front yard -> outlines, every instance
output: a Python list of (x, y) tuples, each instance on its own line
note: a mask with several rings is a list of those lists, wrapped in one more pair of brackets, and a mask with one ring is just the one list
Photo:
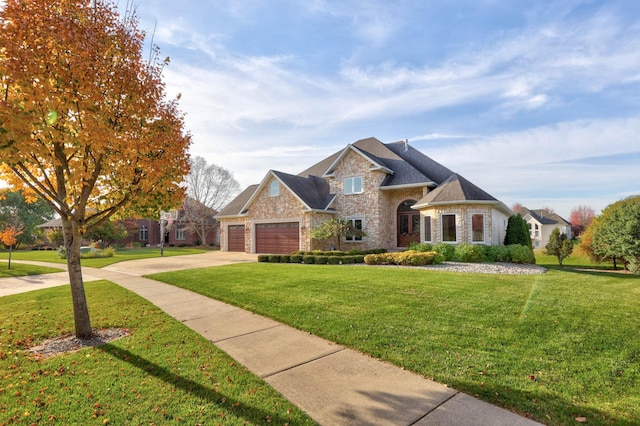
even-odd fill
[(543, 275), (480, 275), (367, 266), (348, 266), (269, 264), (259, 263), (159, 274), (153, 277), (259, 313), (395, 364), (546, 424), (576, 424), (576, 418), (583, 417), (591, 424), (640, 424), (640, 322), (640, 279), (636, 276), (611, 273), (552, 269)]
[[(151, 248), (118, 249), (113, 257), (82, 259), (81, 263), (83, 266), (100, 268), (112, 264), (123, 261), (147, 258), (160, 257), (160, 249), (156, 247)], [(66, 264), (66, 259), (60, 258), (56, 250), (25, 250), (21, 251), (13, 251), (11, 258), (13, 260), (22, 260), (48, 262)], [(209, 250), (207, 248), (193, 247), (164, 247), (164, 256), (174, 256), (203, 253)], [(0, 259), (8, 259), (9, 255), (9, 251), (0, 251)]]

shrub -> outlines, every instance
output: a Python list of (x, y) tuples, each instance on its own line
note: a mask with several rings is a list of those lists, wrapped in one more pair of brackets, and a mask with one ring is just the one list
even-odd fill
[(528, 264), (535, 264), (535, 256), (532, 249), (529, 248), (529, 247), (517, 244), (507, 246), (510, 252), (511, 262), (515, 263)]
[(355, 262), (355, 256), (347, 255), (346, 255), (341, 258), (343, 264), (354, 264)]
[(441, 263), (444, 259), (442, 255), (434, 251), (428, 252), (418, 252), (410, 250), (403, 252), (393, 253), (371, 254), (364, 257), (364, 262), (369, 265), (392, 265), (415, 266), (422, 266)]
[(454, 250), (455, 256), (454, 254), (455, 259), (461, 262), (476, 263), (481, 263), (484, 259), (484, 250), (482, 246), (468, 243), (461, 243), (456, 246)]
[(522, 216), (518, 213), (509, 217), (504, 242), (506, 246), (517, 244), (524, 245), (531, 249), (532, 249), (532, 244), (528, 225)]
[(268, 262), (271, 263), (280, 263), (280, 259), (282, 257), (279, 255), (269, 255), (268, 258)]
[(489, 246), (485, 247), (485, 256), (488, 261), (495, 262), (511, 262), (511, 253), (510, 249), (506, 246), (499, 245), (501, 246)]
[(315, 256), (313, 255), (304, 255), (302, 259), (302, 263), (307, 264), (314, 264), (315, 262)]
[(434, 251), (441, 254), (444, 258), (444, 260), (449, 261), (453, 259), (455, 255), (455, 248), (453, 245), (445, 243), (439, 243), (435, 245), (434, 244), (433, 251)]
[(260, 254), (262, 255), (258, 255), (258, 262), (267, 262), (269, 261), (269, 257), (268, 255)]
[(303, 255), (299, 254), (295, 254), (290, 256), (290, 262), (293, 263), (302, 263), (303, 259)]
[(336, 265), (341, 263), (341, 256), (329, 256), (328, 259), (328, 264)]
[(280, 258), (280, 263), (290, 263), (290, 256), (288, 255), (281, 255)]
[(433, 251), (433, 245), (431, 244), (415, 242), (413, 242), (409, 244), (408, 250), (412, 250), (418, 252), (428, 252)]
[(327, 264), (328, 262), (329, 257), (328, 256), (320, 255), (319, 256), (315, 256), (315, 264)]

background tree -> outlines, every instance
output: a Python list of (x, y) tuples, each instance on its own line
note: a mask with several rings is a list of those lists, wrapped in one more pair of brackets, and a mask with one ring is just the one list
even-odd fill
[(38, 226), (54, 218), (55, 214), (53, 209), (43, 199), (39, 198), (34, 202), (27, 202), (22, 191), (13, 191), (6, 189), (0, 191), (0, 227), (6, 227), (12, 225), (22, 229), (23, 232), (17, 238), (16, 248), (18, 248), (24, 245), (32, 245), (38, 242), (44, 235), (43, 231)]
[(546, 253), (557, 257), (559, 262), (560, 267), (563, 267), (563, 260), (571, 254), (573, 250), (573, 243), (570, 241), (565, 233), (560, 233), (559, 228), (554, 228), (551, 233), (547, 244), (545, 247)]
[(516, 214), (509, 217), (504, 241), (504, 245), (519, 244), (528, 247), (532, 250), (532, 243), (529, 230), (528, 225), (524, 219), (520, 214)]
[(592, 207), (584, 205), (579, 205), (571, 211), (569, 220), (571, 224), (572, 234), (575, 238), (576, 237), (580, 236), (585, 229), (589, 226), (595, 217), (595, 213)]
[(95, 241), (101, 241), (104, 245), (106, 247), (113, 245), (118, 241), (124, 240), (128, 235), (128, 230), (124, 223), (111, 219), (106, 221), (100, 225), (95, 227), (86, 233), (85, 237)]
[(9, 249), (8, 264), (8, 269), (11, 269), (11, 257), (13, 246), (18, 242), (17, 238), (22, 232), (22, 230), (17, 230), (13, 227), (8, 227), (4, 231), (0, 231), (0, 241)]
[(329, 240), (333, 242), (335, 247), (339, 250), (341, 250), (341, 243), (344, 238), (349, 237), (353, 237), (360, 238), (366, 236), (366, 234), (363, 229), (360, 229), (354, 226), (352, 221), (345, 218), (332, 218), (323, 222), (311, 230), (311, 238), (319, 240)]
[(181, 220), (189, 231), (197, 233), (200, 239), (201, 244), (206, 244), (206, 237), (210, 230), (214, 227), (216, 222), (213, 217), (219, 210), (233, 199), (240, 192), (240, 186), (230, 171), (214, 164), (208, 164), (204, 158), (198, 156), (191, 159), (189, 172), (185, 180), (188, 198), (183, 203)]
[(522, 204), (518, 203), (514, 203), (511, 208), (511, 210), (515, 213), (520, 213), (523, 207)]
[(595, 254), (603, 258), (610, 258), (614, 260), (614, 268), (618, 267), (615, 260), (620, 259), (635, 273), (640, 262), (640, 195), (626, 198), (607, 206), (602, 213), (592, 225), (593, 229), (592, 249)]
[(114, 4), (103, 0), (86, 1), (7, 0), (0, 14), (0, 100), (0, 178), (31, 200), (38, 196), (47, 202), (61, 218), (71, 287), (76, 337), (85, 338), (92, 334), (80, 263), (80, 245), (84, 234), (119, 212), (125, 215), (149, 215), (179, 205), (185, 195), (180, 185), (189, 168), (187, 154), (190, 138), (183, 130), (183, 118), (177, 108), (177, 101), (166, 101), (162, 70), (167, 61), (158, 61), (158, 48), (153, 48), (149, 63), (144, 60), (142, 54), (144, 35), (137, 28), (138, 21), (133, 11), (121, 15)]

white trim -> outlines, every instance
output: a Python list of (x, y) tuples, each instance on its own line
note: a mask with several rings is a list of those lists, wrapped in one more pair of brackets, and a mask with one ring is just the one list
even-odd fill
[[(360, 194), (364, 193), (364, 177), (361, 175), (355, 175), (353, 176), (348, 176), (343, 178), (343, 195), (353, 195)], [(349, 189), (353, 190), (355, 185), (354, 186), (355, 179), (359, 179), (360, 181), (360, 191), (356, 191), (348, 192), (346, 190), (347, 184), (346, 186), (347, 180), (351, 180), (351, 188)]]
[[(441, 242), (449, 244), (458, 244), (460, 241), (460, 234), (458, 224), (458, 214), (454, 213), (440, 213), (440, 238)], [(455, 241), (444, 241), (444, 229), (443, 227), (444, 223), (443, 216), (454, 216), (455, 234)]]

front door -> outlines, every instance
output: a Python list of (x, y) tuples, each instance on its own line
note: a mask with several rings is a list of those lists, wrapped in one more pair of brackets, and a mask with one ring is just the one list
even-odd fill
[(397, 243), (398, 247), (408, 247), (413, 242), (420, 242), (420, 216), (418, 211), (411, 209), (411, 206), (417, 202), (414, 200), (406, 200), (398, 207), (397, 216)]

